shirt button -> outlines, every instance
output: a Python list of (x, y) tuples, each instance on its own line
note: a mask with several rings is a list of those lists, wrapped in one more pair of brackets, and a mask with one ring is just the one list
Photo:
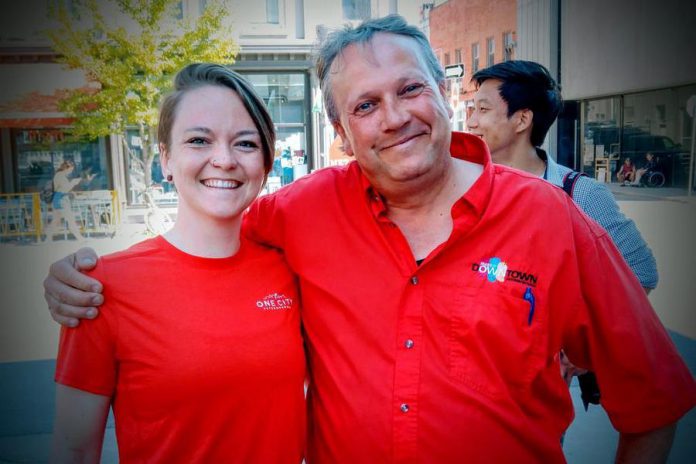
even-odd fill
[(409, 407), (408, 404), (403, 403), (400, 407), (401, 412), (406, 413), (409, 411)]
[(412, 275), (411, 280), (412, 285), (417, 285), (419, 282), (419, 280), (417, 276), (413, 276)]
[(408, 339), (404, 342), (404, 346), (408, 349), (410, 349), (414, 346), (414, 342), (412, 339)]

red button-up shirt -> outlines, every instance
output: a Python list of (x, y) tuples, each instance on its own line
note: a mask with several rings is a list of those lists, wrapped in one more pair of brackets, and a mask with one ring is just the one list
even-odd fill
[(604, 230), (583, 215), (562, 190), (520, 171), (492, 164), (486, 146), (479, 138), (454, 133), (451, 151), (454, 156), (484, 165), (483, 174), (452, 209), (454, 228), (451, 236), (418, 266), (400, 229), (388, 219), (382, 199), (367, 182), (357, 164), (320, 170), (257, 202), (250, 211), (245, 231), (257, 239), (284, 249), (291, 268), (299, 275), (310, 372), (308, 463), (563, 462), (560, 437), (573, 418), (571, 399), (559, 373), (558, 352), (562, 347), (576, 364), (596, 371), (605, 407), (617, 429), (628, 432), (644, 431), (675, 421), (696, 403), (695, 383), (632, 273)]

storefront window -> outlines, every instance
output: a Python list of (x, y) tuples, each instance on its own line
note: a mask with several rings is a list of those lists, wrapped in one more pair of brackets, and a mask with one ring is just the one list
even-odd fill
[(646, 165), (648, 152), (652, 154), (657, 166), (654, 170), (659, 171), (664, 178), (660, 186), (685, 189), (688, 183), (691, 157), (690, 152), (693, 128), (693, 121), (686, 108), (688, 99), (696, 93), (696, 85), (680, 87), (625, 95), (583, 102), (583, 136), (582, 157), (583, 171), (601, 181), (616, 182), (615, 173), (623, 159), (629, 158), (638, 169)]
[(610, 182), (619, 156), (619, 145), (621, 125), (620, 116), (620, 97), (602, 99), (587, 101), (584, 106), (584, 138), (582, 159), (583, 169), (587, 174), (603, 182)]
[(98, 140), (87, 142), (70, 142), (64, 129), (54, 129), (26, 129), (14, 130), (13, 135), (16, 157), (16, 192), (23, 193), (37, 192), (42, 190), (46, 184), (52, 181), (56, 169), (65, 161), (71, 161), (75, 163), (74, 177), (84, 177), (84, 181), (78, 185), (77, 190), (82, 191), (104, 190), (110, 188), (109, 164), (104, 141)]
[(266, 103), (275, 125), (277, 135), (273, 168), (268, 178), (264, 193), (272, 192), (308, 173), (309, 169), (309, 154), (307, 148), (307, 136), (306, 115), (308, 107), (306, 73), (287, 73), (257, 74), (246, 75)]
[[(126, 142), (128, 146), (128, 151), (126, 154), (128, 173), (127, 180), (128, 194), (128, 202), (132, 205), (141, 205), (145, 204), (145, 199), (143, 195), (148, 185), (145, 174), (146, 165), (143, 155), (143, 141), (137, 129), (129, 129), (126, 133)], [(152, 149), (156, 152), (149, 170), (150, 174), (149, 191), (151, 192), (152, 198), (157, 204), (164, 205), (168, 204), (172, 205), (178, 203), (178, 198), (173, 183), (166, 182), (163, 176), (161, 169), (160, 156), (157, 148), (157, 144), (153, 142)]]
[(685, 87), (661, 90), (628, 95), (624, 96), (624, 126), (621, 151), (622, 158), (630, 157), (639, 168), (646, 163), (646, 155), (651, 152), (657, 161), (657, 168), (665, 177), (665, 187), (687, 188), (690, 161), (691, 119), (686, 110), (686, 102), (690, 95), (696, 94), (696, 86)]

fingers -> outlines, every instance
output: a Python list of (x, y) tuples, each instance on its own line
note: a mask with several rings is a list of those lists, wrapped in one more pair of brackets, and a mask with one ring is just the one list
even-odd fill
[[(97, 306), (103, 303), (103, 296), (99, 293), (90, 290), (94, 289), (98, 286), (100, 287), (99, 283), (95, 280), (80, 274), (81, 279), (77, 283), (73, 280), (71, 283), (67, 284), (50, 274), (44, 281), (44, 287), (46, 295), (50, 295), (51, 297), (59, 302), (75, 306), (88, 307)], [(79, 271), (72, 271), (79, 274)]]
[(76, 305), (80, 305), (81, 300), (65, 300), (62, 296), (63, 293), (68, 294), (68, 286), (86, 292), (91, 292), (98, 293), (102, 291), (102, 286), (98, 281), (81, 273), (80, 270), (86, 270), (94, 267), (96, 260), (83, 253), (81, 256), (77, 254), (84, 251), (94, 252), (89, 249), (82, 249), (79, 251), (53, 263), (49, 269), (49, 274), (44, 283), (45, 290), (54, 297), (59, 299), (60, 301)]
[(73, 268), (82, 271), (91, 270), (96, 264), (98, 257), (95, 251), (91, 248), (87, 247), (83, 247), (76, 252), (72, 256), (72, 262)]
[(58, 300), (54, 298), (49, 294), (45, 293), (45, 298), (47, 302), (51, 316), (55, 321), (62, 325), (70, 327), (74, 327), (78, 326), (81, 318), (92, 319), (98, 315), (98, 309), (94, 307), (73, 306), (68, 304), (62, 303)]
[(98, 313), (95, 307), (103, 303), (102, 286), (98, 281), (81, 273), (80, 270), (86, 270), (94, 267), (97, 260), (97, 254), (91, 248), (84, 248), (50, 265), (49, 274), (43, 282), (45, 292), (44, 296), (53, 319), (60, 324), (73, 327), (79, 325), (79, 318), (94, 318)]

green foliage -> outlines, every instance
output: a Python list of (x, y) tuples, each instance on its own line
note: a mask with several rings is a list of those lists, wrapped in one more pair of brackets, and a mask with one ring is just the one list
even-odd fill
[(230, 31), (223, 23), (229, 9), (226, 0), (210, 0), (201, 15), (193, 21), (181, 18), (181, 2), (173, 0), (73, 0), (69, 3), (62, 0), (51, 0), (50, 14), (57, 26), (46, 33), (65, 67), (83, 70), (89, 83), (88, 88), (68, 90), (60, 103), (61, 110), (75, 118), (73, 136), (79, 138), (93, 138), (110, 134), (124, 134), (127, 127), (137, 127), (143, 139), (143, 157), (146, 165), (150, 166), (153, 155), (150, 148), (153, 143), (159, 103), (162, 97), (170, 88), (173, 75), (186, 64), (193, 62), (213, 62), (230, 65), (239, 51)]

